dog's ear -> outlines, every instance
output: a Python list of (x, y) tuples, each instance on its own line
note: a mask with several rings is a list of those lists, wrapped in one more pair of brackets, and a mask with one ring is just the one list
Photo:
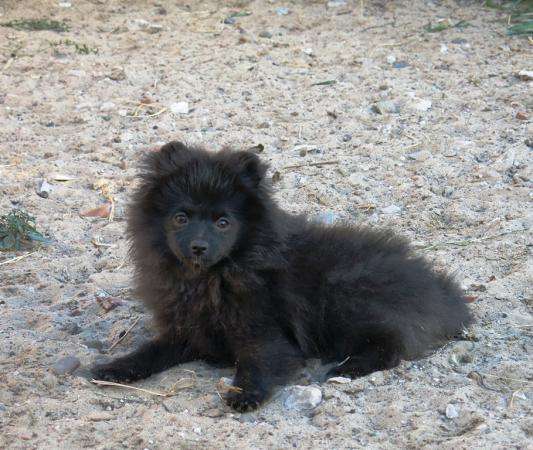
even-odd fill
[(238, 151), (236, 152), (232, 152), (230, 162), (232, 166), (232, 169), (236, 171), (244, 185), (254, 188), (258, 187), (261, 182), (265, 177), (268, 166), (260, 160), (256, 154), (249, 151)]
[(164, 145), (157, 151), (149, 154), (146, 159), (144, 166), (149, 175), (158, 177), (167, 175), (171, 173), (188, 162), (193, 156), (194, 150), (181, 142), (173, 141)]

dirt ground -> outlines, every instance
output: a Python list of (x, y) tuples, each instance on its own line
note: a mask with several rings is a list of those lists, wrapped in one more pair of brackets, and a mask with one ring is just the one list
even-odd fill
[[(531, 336), (531, 188), (531, 80), (516, 73), (532, 69), (531, 40), (506, 35), (505, 15), (472, 2), (436, 1), (189, 1), (5, 1), (0, 2), (0, 22), (43, 17), (66, 22), (70, 31), (26, 31), (0, 26), (0, 213), (20, 207), (36, 216), (38, 228), (54, 241), (29, 253), (0, 253), (0, 447), (12, 449), (339, 448), (533, 448)], [(176, 383), (176, 395), (164, 397), (140, 391), (94, 386), (82, 376), (93, 361), (129, 350), (150, 335), (150, 318), (132, 296), (123, 211), (135, 182), (136, 164), (143, 153), (173, 138), (217, 148), (225, 144), (243, 148), (263, 144), (279, 202), (290, 211), (307, 212), (326, 222), (347, 220), (391, 227), (414, 241), (414, 245), (438, 266), (453, 272), (467, 291), (476, 320), (465, 341), (450, 344), (424, 360), (402, 363), (399, 368), (351, 381), (317, 383), (310, 372), (297, 384), (310, 383), (321, 390), (320, 404), (313, 408), (288, 408), (293, 386), (282, 389), (260, 411), (237, 415), (221, 401), (221, 377), (232, 377), (232, 369), (213, 368), (200, 362), (175, 368), (134, 386), (165, 393)], [(114, 206), (112, 219), (79, 215), (112, 199)], [(436, 33), (424, 32), (427, 23), (457, 25)], [(62, 357), (78, 357), (82, 367), (72, 372)], [(47, 199), (37, 195), (43, 180), (52, 186)], [(123, 341), (109, 349), (130, 328)]]

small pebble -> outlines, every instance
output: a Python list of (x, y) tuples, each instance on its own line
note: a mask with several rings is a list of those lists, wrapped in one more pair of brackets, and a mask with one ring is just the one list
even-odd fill
[(452, 404), (448, 404), (446, 407), (445, 413), (447, 418), (450, 419), (455, 419), (455, 418), (459, 417), (459, 412), (457, 408), (453, 405)]
[(340, 377), (333, 377), (328, 379), (327, 382), (327, 383), (336, 384), (346, 384), (351, 382), (352, 381), (350, 378), (344, 377), (338, 376)]
[(68, 356), (60, 359), (53, 364), (52, 369), (53, 372), (58, 375), (62, 375), (69, 374), (75, 371), (80, 365), (79, 359), (73, 356)]
[(47, 388), (52, 389), (57, 386), (57, 379), (53, 374), (47, 373), (43, 376), (42, 381), (42, 382)]
[(170, 109), (172, 113), (177, 114), (188, 114), (189, 112), (189, 107), (188, 102), (176, 102), (178, 103), (173, 103), (170, 105)]
[(396, 61), (396, 57), (393, 55), (391, 54), (386, 57), (386, 59), (387, 63), (391, 64), (391, 65), (395, 63)]
[(519, 78), (523, 81), (529, 81), (533, 80), (533, 71), (523, 70), (522, 70), (517, 73), (518, 78)]
[(100, 111), (111, 111), (115, 109), (116, 107), (116, 105), (112, 102), (104, 102), (100, 107)]
[(332, 8), (344, 6), (347, 4), (346, 0), (329, 0), (327, 4), (328, 7)]
[(224, 412), (217, 408), (212, 408), (203, 412), (203, 416), (207, 417), (214, 418), (220, 417), (224, 415)]
[(264, 38), (272, 38), (272, 33), (271, 33), (267, 31), (263, 31), (259, 33), (259, 37)]
[(343, 142), (347, 142), (351, 141), (352, 137), (352, 135), (348, 133), (347, 133), (342, 136), (342, 140)]
[(396, 205), (389, 205), (389, 206), (382, 208), (381, 207), (381, 212), (385, 214), (397, 214), (401, 212), (402, 210), (402, 208)]
[(293, 386), (288, 389), (289, 393), (284, 402), (285, 409), (304, 410), (312, 409), (319, 405), (322, 401), (322, 392), (317, 386)]
[(289, 14), (289, 9), (286, 7), (280, 7), (276, 8), (276, 14), (280, 16), (287, 15)]
[(528, 116), (526, 112), (520, 111), (516, 113), (516, 118), (520, 120), (527, 120), (528, 118)]
[(113, 419), (113, 415), (107, 412), (101, 411), (102, 412), (95, 411), (97, 412), (92, 412), (87, 415), (86, 419), (93, 422), (104, 421), (110, 420)]
[(423, 100), (419, 100), (412, 105), (413, 109), (414, 109), (421, 112), (425, 112), (429, 110), (432, 106), (432, 102), (431, 101), (426, 99), (421, 99)]
[(225, 24), (232, 25), (236, 23), (236, 18), (234, 17), (226, 17), (223, 22)]
[(406, 155), (408, 159), (413, 160), (420, 161), (424, 161), (428, 159), (431, 155), (430, 151), (425, 150), (421, 150), (419, 151), (410, 153)]
[(393, 68), (398, 69), (405, 68), (409, 66), (409, 64), (405, 61), (397, 61), (399, 62), (395, 62), (392, 66)]
[(124, 68), (120, 67), (114, 67), (108, 75), (107, 75), (111, 80), (118, 81), (124, 80), (126, 78), (126, 74)]
[(372, 105), (372, 111), (378, 114), (382, 114), (390, 113), (395, 114), (399, 113), (400, 109), (398, 105), (394, 102), (389, 100), (384, 100), (376, 103), (377, 104)]
[(359, 173), (353, 173), (349, 175), (348, 180), (351, 185), (355, 187), (363, 187), (367, 184), (363, 175)]
[(43, 198), (48, 198), (54, 187), (45, 180), (43, 180), (40, 184), (36, 194)]

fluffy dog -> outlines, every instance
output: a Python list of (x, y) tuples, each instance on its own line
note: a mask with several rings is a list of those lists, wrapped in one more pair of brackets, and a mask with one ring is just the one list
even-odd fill
[(265, 176), (267, 167), (254, 153), (224, 149), (216, 153), (172, 142), (146, 157), (141, 176), (142, 180), (129, 210), (128, 228), (139, 296), (153, 312), (159, 336), (132, 353), (108, 363), (95, 366), (92, 371), (95, 378), (119, 382), (131, 382), (188, 361), (199, 359), (218, 364), (236, 365), (235, 389), (225, 398), (229, 405), (240, 411), (254, 409), (266, 399), (276, 385), (286, 383), (303, 365), (306, 358), (321, 358), (324, 363), (336, 363), (328, 375), (346, 374), (355, 377), (396, 366), (403, 359), (414, 359), (459, 334), (472, 321), (462, 293), (450, 276), (434, 272), (425, 260), (413, 254), (406, 242), (389, 231), (350, 226), (328, 226), (309, 222), (303, 217), (290, 215), (281, 210), (272, 198)]

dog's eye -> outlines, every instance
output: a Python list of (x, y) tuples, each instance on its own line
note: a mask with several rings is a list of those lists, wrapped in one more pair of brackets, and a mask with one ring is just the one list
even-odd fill
[(188, 217), (185, 213), (181, 212), (174, 215), (173, 218), (174, 223), (181, 226), (186, 225), (188, 222)]
[(228, 220), (225, 218), (219, 218), (216, 222), (216, 226), (220, 229), (224, 229), (228, 228), (230, 224)]

